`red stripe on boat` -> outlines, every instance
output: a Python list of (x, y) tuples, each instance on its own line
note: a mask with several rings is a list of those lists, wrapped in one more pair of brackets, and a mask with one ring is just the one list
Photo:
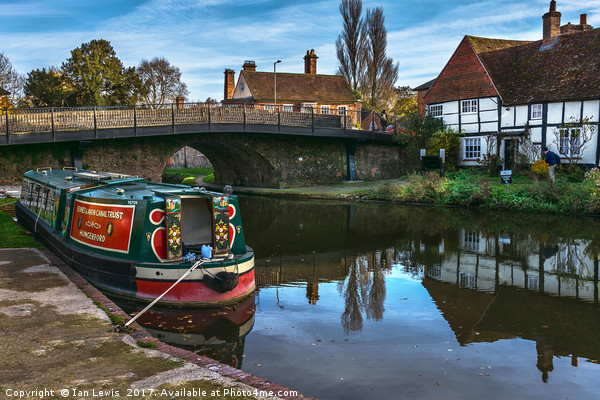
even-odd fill
[[(220, 293), (205, 285), (202, 281), (188, 282), (185, 281), (181, 282), (168, 292), (162, 299), (163, 301), (193, 303), (212, 303), (223, 302), (246, 295), (254, 289), (255, 279), (255, 272), (253, 268), (251, 271), (239, 276), (239, 283), (233, 290), (225, 293)], [(166, 291), (175, 281), (149, 281), (136, 279), (137, 287), (137, 297), (150, 300), (153, 300)]]

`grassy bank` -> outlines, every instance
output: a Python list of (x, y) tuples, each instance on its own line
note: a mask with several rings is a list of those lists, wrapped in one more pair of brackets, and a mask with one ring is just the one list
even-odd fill
[(537, 179), (530, 177), (516, 177), (515, 182), (507, 186), (497, 181), (491, 180), (486, 176), (468, 171), (450, 173), (444, 178), (433, 172), (408, 176), (404, 184), (384, 184), (376, 188), (359, 194), (359, 198), (406, 203), (423, 203), (441, 205), (462, 206), (496, 210), (514, 210), (530, 212), (600, 214), (600, 172), (590, 172), (579, 182), (571, 182), (565, 177), (560, 177), (554, 184), (544, 179)]
[(14, 221), (8, 210), (12, 209), (17, 199), (11, 198), (7, 199), (0, 199), (0, 239), (0, 248), (7, 248), (30, 247), (40, 248), (43, 247), (40, 243), (31, 236), (27, 235), (24, 229)]

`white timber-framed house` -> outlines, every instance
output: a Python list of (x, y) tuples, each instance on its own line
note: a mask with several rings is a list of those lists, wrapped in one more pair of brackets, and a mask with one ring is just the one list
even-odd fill
[[(419, 102), (426, 105), (429, 114), (442, 119), (446, 125), (463, 133), (458, 165), (465, 166), (477, 165), (486, 153), (499, 155), (504, 161), (504, 169), (511, 169), (515, 139), (527, 133), (535, 146), (539, 147), (539, 156), (544, 145), (564, 158), (577, 158), (578, 165), (597, 166), (600, 161), (599, 123), (600, 117), (600, 29), (595, 29), (587, 23), (587, 14), (580, 14), (580, 24), (560, 25), (561, 13), (556, 10), (556, 1), (551, 0), (549, 12), (543, 15), (543, 39), (533, 42), (465, 36), (437, 78), (419, 87)], [(577, 155), (565, 144), (574, 133), (572, 123), (579, 124), (586, 120), (594, 135)]]

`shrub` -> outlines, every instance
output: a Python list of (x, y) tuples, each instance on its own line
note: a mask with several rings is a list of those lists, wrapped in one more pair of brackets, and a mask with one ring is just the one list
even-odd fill
[(189, 185), (192, 186), (196, 185), (196, 178), (192, 177), (186, 177), (181, 183), (185, 185)]
[(539, 178), (544, 178), (548, 177), (549, 168), (547, 163), (543, 160), (538, 160), (531, 165), (531, 171)]

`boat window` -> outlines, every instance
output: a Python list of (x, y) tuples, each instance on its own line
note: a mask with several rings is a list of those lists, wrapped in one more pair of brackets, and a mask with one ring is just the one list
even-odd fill
[(213, 240), (212, 229), (212, 211), (210, 199), (201, 197), (181, 197), (181, 214), (182, 236), (183, 242), (188, 249), (199, 247), (204, 244), (212, 245)]

